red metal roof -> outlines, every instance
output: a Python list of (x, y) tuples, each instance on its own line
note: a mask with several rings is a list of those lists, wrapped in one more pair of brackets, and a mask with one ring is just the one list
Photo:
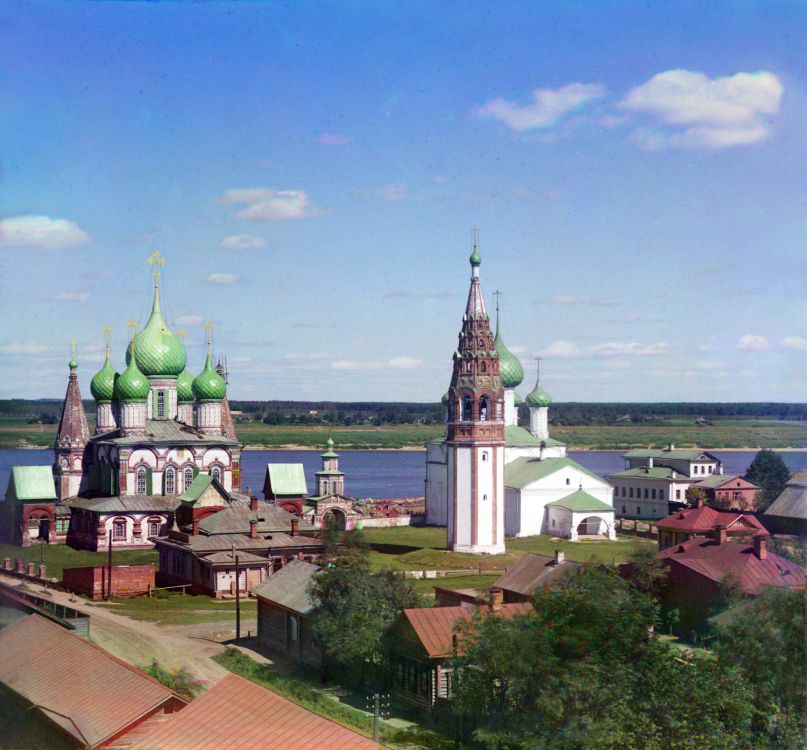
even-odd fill
[(736, 580), (744, 593), (754, 595), (759, 593), (766, 586), (797, 588), (804, 588), (807, 581), (805, 570), (797, 565), (775, 554), (768, 552), (765, 560), (761, 559), (755, 554), (753, 545), (730, 541), (719, 544), (710, 539), (702, 537), (696, 537), (679, 545), (674, 545), (660, 552), (658, 556), (673, 566), (682, 565), (716, 582), (721, 582), (727, 575)]
[(136, 750), (264, 750), (271, 748), (286, 750), (378, 750), (379, 744), (341, 725), (317, 715), (246, 679), (230, 674), (135, 746)]
[(663, 530), (679, 531), (693, 534), (706, 532), (714, 529), (719, 525), (723, 525), (730, 531), (737, 531), (745, 527), (749, 533), (769, 534), (763, 525), (754, 515), (750, 514), (731, 511), (721, 511), (709, 506), (702, 506), (698, 508), (683, 509), (671, 515), (656, 522), (657, 528)]
[(470, 622), (477, 612), (496, 614), (509, 620), (518, 615), (534, 612), (531, 604), (527, 602), (503, 604), (502, 609), (492, 613), (487, 607), (459, 606), (404, 609), (404, 615), (411, 625), (424, 648), (430, 657), (434, 658), (450, 656), (453, 652), (453, 636), (457, 625), (462, 622)]
[(166, 703), (178, 707), (185, 703), (173, 692), (145, 673), (118, 659), (92, 643), (37, 615), (32, 615), (0, 631), (0, 682), (35, 706), (44, 714), (83, 744), (91, 747), (117, 734), (135, 722), (147, 717)]

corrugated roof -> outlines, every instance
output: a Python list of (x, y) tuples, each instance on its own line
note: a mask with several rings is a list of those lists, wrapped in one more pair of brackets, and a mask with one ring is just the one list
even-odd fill
[(101, 512), (162, 512), (174, 511), (179, 505), (178, 497), (170, 495), (118, 495), (120, 496), (89, 498), (77, 498), (70, 501), (70, 506)]
[(120, 660), (88, 641), (37, 615), (32, 615), (0, 631), (0, 682), (36, 706), (83, 744), (93, 746), (122, 730), (133, 722), (169, 701), (185, 703), (167, 688), (146, 674)]
[[(291, 522), (295, 515), (273, 504), (260, 502), (257, 512), (250, 510), (249, 506), (237, 505), (228, 507), (201, 520), (199, 526), (200, 531), (205, 534), (238, 533), (248, 533), (250, 529), (250, 520), (258, 520), (257, 529), (259, 533), (267, 533), (277, 531), (286, 531), (291, 529)], [(306, 527), (312, 528), (310, 524), (305, 523)]]
[(56, 500), (55, 484), (52, 467), (48, 466), (12, 466), (11, 482), (13, 482), (15, 497), (20, 500)]
[(803, 472), (798, 472), (788, 481), (784, 490), (765, 512), (765, 515), (807, 520), (807, 471)]
[(201, 534), (189, 535), (187, 542), (169, 537), (163, 537), (154, 540), (156, 544), (183, 549), (189, 549), (198, 554), (235, 549), (256, 551), (289, 547), (308, 547), (320, 545), (320, 541), (313, 537), (294, 535), (279, 532), (265, 535), (259, 535), (254, 539), (245, 534), (221, 534), (207, 535)]
[(731, 482), (735, 483), (739, 480), (744, 488), (757, 487), (738, 475), (727, 475), (713, 474), (697, 482), (697, 486), (714, 489), (722, 487), (722, 486)]
[(505, 445), (508, 447), (539, 447), (543, 443), (546, 447), (562, 446), (565, 444), (552, 438), (541, 439), (536, 437), (528, 430), (521, 426), (510, 425), (505, 427)]
[(494, 587), (528, 596), (532, 595), (537, 588), (558, 582), (580, 567), (580, 563), (568, 560), (556, 564), (553, 557), (533, 553), (529, 553), (523, 557), (495, 583)]
[(309, 711), (254, 683), (231, 673), (135, 746), (133, 750), (224, 750), (266, 750), (270, 748), (280, 750), (379, 750), (379, 744), (349, 729)]
[(674, 480), (689, 480), (688, 476), (680, 471), (665, 467), (655, 466), (651, 468), (647, 467), (634, 468), (611, 473), (608, 477), (625, 478), (653, 479)]
[(769, 534), (763, 525), (754, 515), (729, 511), (720, 511), (709, 506), (703, 506), (699, 508), (683, 509), (657, 521), (655, 526), (662, 530), (680, 531), (687, 533), (701, 533), (712, 530), (718, 525), (723, 525), (732, 530), (745, 527), (749, 532)]
[(704, 537), (696, 537), (679, 545), (674, 545), (660, 552), (657, 556), (672, 565), (682, 565), (716, 582), (722, 582), (727, 575), (736, 580), (745, 594), (757, 595), (765, 586), (796, 588), (804, 588), (807, 579), (803, 568), (769, 551), (765, 560), (759, 559), (755, 553), (753, 545), (731, 541), (718, 544)]
[(213, 482), (214, 478), (210, 474), (199, 472), (194, 478), (192, 482), (179, 497), (179, 501), (197, 501)]
[(271, 560), (267, 557), (263, 557), (244, 551), (236, 551), (235, 555), (231, 551), (223, 551), (213, 553), (204, 557), (200, 558), (202, 562), (210, 564), (223, 564), (234, 565), (236, 555), (238, 556), (239, 564), (250, 563), (257, 563), (270, 564)]
[(573, 468), (606, 484), (603, 478), (569, 458), (545, 458), (541, 459), (535, 458), (521, 457), (506, 465), (504, 469), (504, 478), (505, 486), (520, 489), (528, 485), (567, 467)]
[(699, 459), (717, 461), (716, 457), (709, 453), (700, 449), (634, 449), (623, 454), (625, 458), (652, 458), (695, 461)]
[(292, 560), (282, 568), (271, 575), (264, 581), (252, 589), (252, 593), (259, 598), (275, 603), (285, 608), (303, 615), (308, 613), (314, 608), (315, 603), (309, 593), (308, 589), (314, 575), (321, 569), (317, 566), (300, 560)]
[(238, 441), (229, 439), (222, 435), (205, 434), (193, 427), (175, 420), (145, 420), (145, 435), (136, 435), (121, 437), (119, 431), (94, 438), (93, 442), (110, 443), (120, 446), (155, 444), (181, 444), (239, 446)]
[[(409, 622), (428, 655), (432, 658), (448, 657), (453, 654), (453, 638), (457, 625), (463, 622), (470, 622), (476, 613), (492, 614), (487, 607), (479, 608), (468, 606), (454, 606), (450, 607), (416, 608), (403, 610), (403, 615)], [(534, 611), (531, 604), (525, 602), (505, 604), (496, 614), (507, 619)]]
[(305, 477), (304, 468), (302, 463), (287, 464), (275, 463), (268, 463), (267, 468), (268, 478), (271, 484), (272, 491), (277, 495), (307, 495), (308, 491)]
[(552, 506), (562, 507), (574, 512), (613, 512), (613, 507), (598, 499), (581, 489), (578, 490), (562, 498), (546, 504)]

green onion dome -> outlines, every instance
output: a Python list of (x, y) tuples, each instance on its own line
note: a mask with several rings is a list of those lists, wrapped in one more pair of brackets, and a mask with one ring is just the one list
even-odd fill
[(538, 380), (533, 390), (526, 398), (526, 403), (531, 407), (548, 407), (552, 402), (551, 397), (542, 389)]
[[(135, 356), (139, 370), (146, 376), (168, 377), (177, 376), (184, 370), (186, 362), (186, 352), (180, 338), (170, 331), (160, 309), (158, 290), (155, 286), (154, 302), (151, 314), (143, 330), (135, 335)], [(126, 360), (128, 364), (132, 352), (127, 351)]]
[(177, 394), (179, 402), (193, 402), (195, 397), (193, 390), (193, 378), (189, 371), (185, 368), (177, 377)]
[(523, 367), (519, 359), (508, 350), (501, 336), (498, 322), (497, 320), (496, 334), (494, 340), (494, 348), (498, 354), (499, 362), (499, 370), (503, 387), (507, 389), (511, 389), (516, 387), (522, 383), (524, 376), (524, 372)]
[(449, 394), (447, 391), (442, 397), (441, 402), (443, 406), (448, 406), (449, 402)]
[(114, 396), (114, 387), (117, 374), (111, 364), (109, 358), (108, 350), (103, 366), (92, 378), (90, 388), (92, 394), (97, 403), (107, 403), (112, 401)]
[(472, 267), (479, 267), (481, 264), (481, 257), (477, 249), (476, 243), (474, 243), (473, 251), (469, 259), (470, 263)]
[(201, 401), (220, 401), (224, 399), (226, 395), (226, 384), (223, 377), (217, 372), (212, 363), (210, 352), (208, 353), (203, 370), (192, 382), (192, 390), (195, 398)]
[(114, 379), (113, 400), (121, 402), (145, 402), (148, 398), (150, 390), (150, 385), (148, 379), (140, 370), (137, 363), (137, 354), (134, 358), (130, 356), (127, 369)]
[(524, 402), (521, 396), (516, 392), (514, 394), (514, 406), (517, 407), (519, 406)]

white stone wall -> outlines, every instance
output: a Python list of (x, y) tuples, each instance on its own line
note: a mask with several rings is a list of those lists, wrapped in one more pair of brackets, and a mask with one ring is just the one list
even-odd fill
[(117, 423), (113, 411), (112, 403), (96, 403), (96, 434), (103, 434), (111, 431), (117, 429)]
[(537, 438), (544, 440), (549, 437), (548, 424), (548, 407), (530, 407), (530, 432)]
[(194, 403), (180, 402), (178, 404), (178, 420), (183, 423), (190, 426), (194, 426)]
[(517, 426), (518, 422), (518, 411), (515, 405), (515, 391), (512, 389), (504, 389), (504, 414), (505, 426)]
[(196, 414), (196, 427), (205, 433), (214, 434), (221, 434), (221, 403), (217, 401), (212, 401), (208, 402), (196, 402), (195, 410)]
[(120, 404), (119, 410), (120, 418), (120, 424), (123, 435), (136, 434), (143, 434), (147, 415), (147, 404), (143, 402), (125, 402)]
[(448, 481), (446, 459), (446, 443), (432, 443), (427, 446), (426, 459), (426, 474), (425, 495), (426, 521), (427, 525), (447, 526), (448, 508)]

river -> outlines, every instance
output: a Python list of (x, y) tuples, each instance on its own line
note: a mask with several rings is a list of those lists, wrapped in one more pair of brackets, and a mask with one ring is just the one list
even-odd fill
[[(359, 498), (390, 498), (423, 496), (424, 490), (425, 466), (425, 451), (379, 451), (341, 451), (340, 467), (345, 473), (347, 494)], [(249, 487), (261, 497), (267, 463), (303, 463), (310, 493), (314, 491), (314, 472), (320, 468), (320, 451), (302, 450), (287, 451), (273, 450), (250, 450), (242, 452), (242, 487)], [(4, 494), (11, 468), (15, 465), (51, 465), (53, 455), (51, 450), (16, 450), (0, 450), (0, 493)], [(603, 475), (625, 468), (621, 451), (570, 451), (569, 456), (597, 474)], [(743, 474), (755, 456), (755, 451), (717, 451), (709, 451), (722, 460), (725, 474)], [(807, 452), (781, 452), (780, 455), (792, 471), (807, 471)]]

